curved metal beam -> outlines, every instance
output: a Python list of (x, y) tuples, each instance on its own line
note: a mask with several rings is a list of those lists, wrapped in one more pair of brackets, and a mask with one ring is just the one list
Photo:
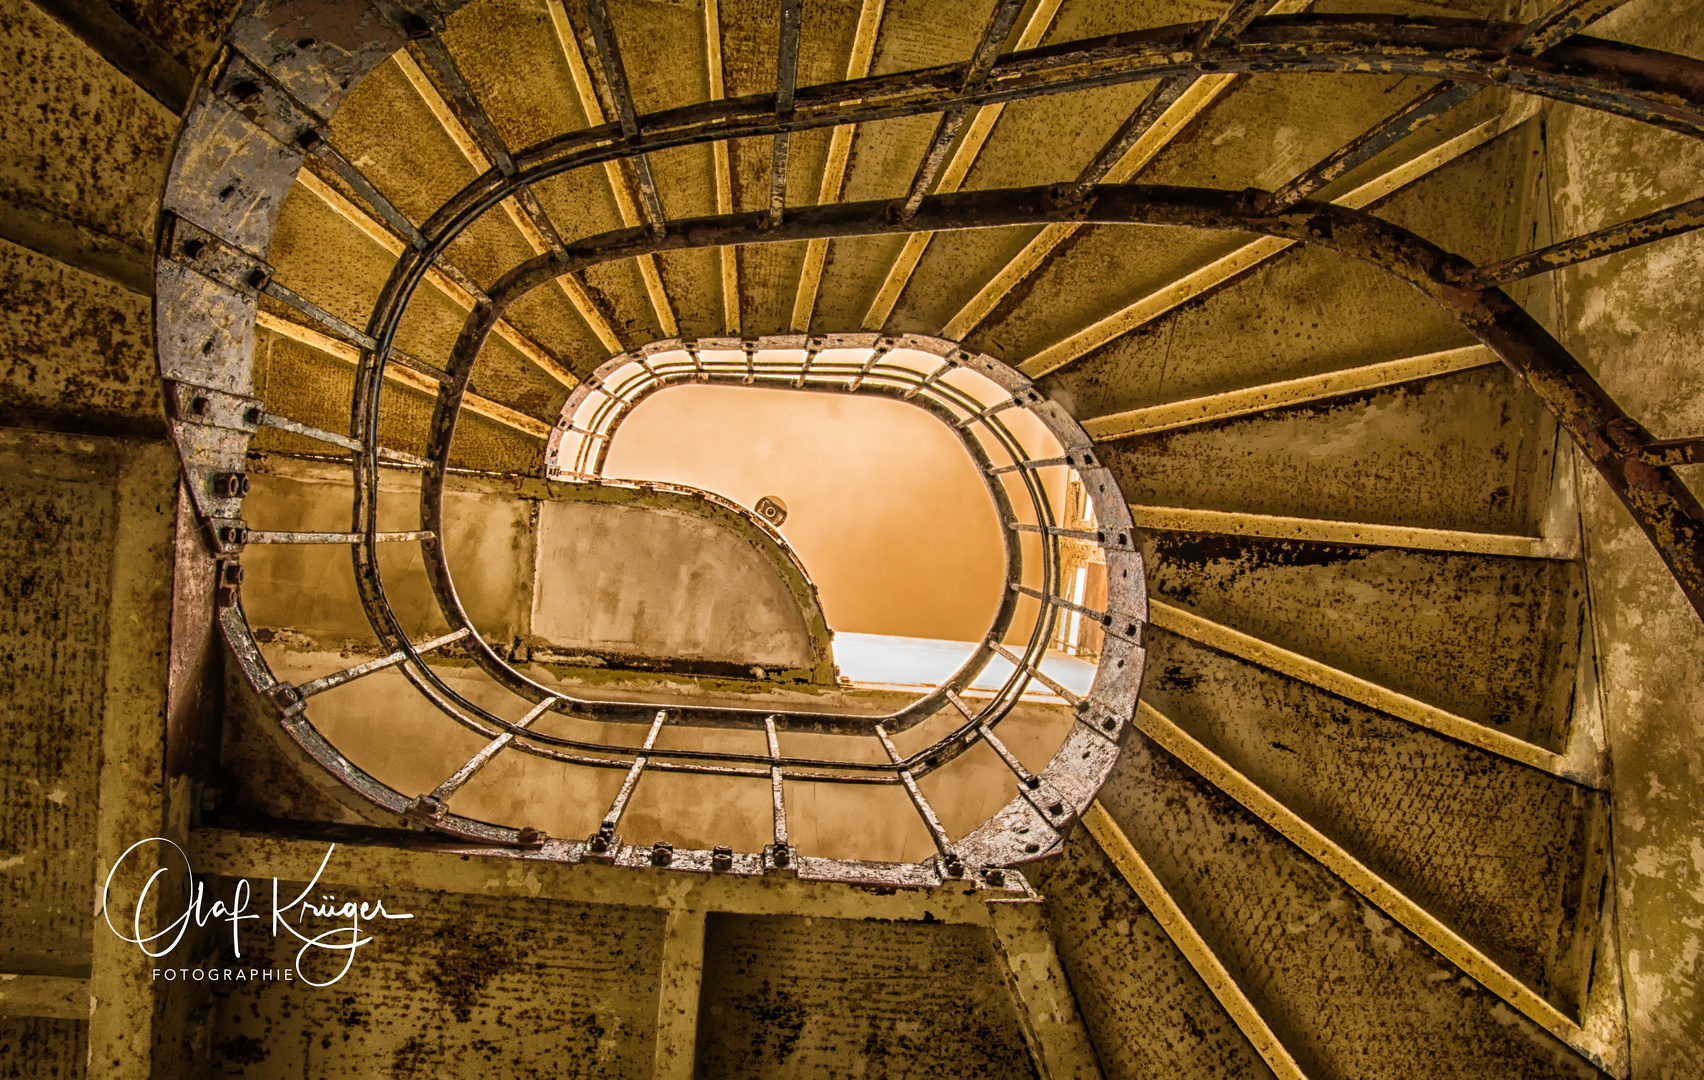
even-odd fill
[[(836, 237), (1058, 223), (1137, 224), (1247, 232), (1317, 244), (1378, 266), (1427, 294), (1525, 380), (1569, 432), (1650, 539), (1696, 611), (1704, 618), (1704, 509), (1668, 466), (1650, 464), (1643, 456), (1643, 429), (1615, 403), (1571, 353), (1500, 289), (1470, 289), (1456, 284), (1472, 267), (1465, 260), (1396, 225), (1345, 207), (1304, 201), (1277, 212), (1268, 211), (1269, 194), (1141, 185), (1109, 185), (1091, 189), (1081, 201), (1065, 201), (1053, 187), (988, 190), (928, 197), (911, 218), (900, 218), (886, 201), (798, 209), (779, 227), (746, 215), (679, 220), (663, 238), (641, 229), (620, 230), (570, 243), (565, 257), (541, 256), (516, 267), (491, 289), (491, 304), (471, 316), (458, 350), (529, 289), (587, 266), (660, 251)], [(394, 298), (407, 296), (427, 265), (400, 265), (384, 295), (392, 301), (375, 310), (373, 337), (387, 346), (404, 306)], [(369, 410), (377, 407), (377, 382), (369, 377)]]

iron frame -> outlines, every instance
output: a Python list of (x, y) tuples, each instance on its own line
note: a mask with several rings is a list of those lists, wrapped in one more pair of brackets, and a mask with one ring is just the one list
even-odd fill
[[(379, 541), (371, 492), (386, 455), (373, 436), (387, 359), (408, 363), (391, 345), (410, 295), (453, 238), (498, 202), (564, 172), (673, 147), (933, 113), (1134, 81), (1229, 73), (1355, 72), (1420, 75), (1463, 85), (1502, 85), (1695, 136), (1704, 135), (1704, 62), (1573, 35), (1533, 55), (1529, 26), (1379, 15), (1258, 18), (1227, 37), (1215, 22), (1124, 34), (1010, 54), (980, 72), (976, 62), (801, 88), (784, 111), (776, 95), (716, 101), (604, 125), (522, 150), (446, 202), (409, 240), (366, 329), (354, 403), (356, 575), (376, 628), (411, 681), (441, 710), (480, 731), (574, 763), (633, 769), (643, 750), (626, 746), (627, 760), (599, 759), (534, 745), (529, 720), (484, 726), (439, 690), (433, 675), (388, 611), (369, 546)], [(428, 372), (439, 385), (427, 487), (440, 486), (473, 359), (508, 301), (545, 280), (597, 263), (684, 248), (1055, 222), (1158, 225), (1242, 231), (1315, 243), (1380, 266), (1436, 300), (1533, 387), (1632, 512), (1697, 610), (1704, 612), (1704, 514), (1639, 425), (1618, 408), (1569, 353), (1498, 289), (1467, 287), (1474, 268), (1421, 238), (1366, 214), (1283, 196), (1124, 185), (1070, 186), (908, 198), (898, 203), (836, 205), (644, 225), (575, 241), (513, 269), (472, 312), (448, 370)], [(239, 501), (209, 482), (232, 474), (264, 412), (248, 394), (256, 291), (281, 198), (270, 190), (290, 181), (350, 85), (405, 43), (423, 17), (384, 0), (372, 18), (317, 27), (314, 16), (253, 2), (239, 14), (227, 40), (266, 85), (238, 89), (215, 76), (197, 86), (163, 206), (218, 239), (236, 266), (195, 266), (165, 245), (157, 262), (159, 358), (176, 408), (172, 427), (210, 543), (229, 574), (244, 538)], [(838, 863), (824, 875), (865, 882), (932, 884), (964, 872), (965, 861), (1001, 867), (1046, 853), (1099, 789), (1133, 713), (1141, 665), (1140, 628), (1147, 610), (1134, 548), (1108, 557), (1122, 572), (1128, 635), (1109, 635), (1108, 658), (1133, 661), (1111, 693), (1093, 696), (1049, 768), (990, 821), (923, 868)], [(404, 797), (351, 765), (308, 723), (299, 696), (274, 679), (256, 648), (234, 587), (217, 614), (228, 644), (249, 681), (279, 704), (284, 726), (304, 751), (373, 803), (449, 833), (489, 843), (537, 845), (538, 834), (461, 818)], [(689, 851), (676, 868), (752, 872), (783, 868), (772, 852), (728, 860)], [(1012, 400), (1064, 428), (1076, 424), (1025, 381)], [(597, 852), (590, 841), (563, 854), (645, 864), (638, 849)], [(1129, 521), (1114, 482), (1102, 521)], [(745, 774), (745, 770), (657, 760), (647, 766)], [(773, 746), (755, 777), (786, 768)], [(915, 775), (894, 752), (891, 784)], [(998, 416), (991, 406), (955, 422), (961, 427)], [(1042, 591), (1043, 624), (1054, 606), (1051, 585)], [(798, 381), (805, 382), (815, 355), (808, 347)], [(441, 566), (435, 538), (425, 538), (428, 554)], [(185, 411), (182, 403), (210, 401), (217, 407)], [(427, 11), (434, 25), (452, 3)], [(950, 689), (939, 697), (963, 710)]]

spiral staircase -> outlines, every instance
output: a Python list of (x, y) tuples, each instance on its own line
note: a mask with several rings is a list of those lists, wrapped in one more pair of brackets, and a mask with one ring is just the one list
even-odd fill
[[(86, 865), (31, 861), (4, 944), (23, 991), (0, 997), (0, 1058), (19, 1076), (401, 1076), (1682, 1077), (1704, 1068), (1697, 983), (1696, 813), (1687, 809), (1701, 553), (1684, 486), (1697, 451), (1695, 268), (1704, 77), (1704, 21), (1650, 0), (1518, 8), (1486, 4), (1006, 3), (475, 0), (465, 6), (30, 4), (15, 0), (0, 25), (30, 83), (8, 74), (17, 137), (4, 255), (40, 360), (8, 382), (7, 425), (71, 435), (6, 436), (17, 485), (44, 455), (93, 461), (119, 493), (172, 465), (96, 445), (116, 433), (152, 447), (171, 428), (189, 476), (180, 505), (81, 524), (31, 511), (14, 521), (15, 579), (137, 542), (126, 527), (176, 535), (148, 550), (177, 582), (161, 631), (165, 782), (124, 815), (115, 745), (157, 754), (158, 732), (48, 709), (85, 761), (14, 738), (10, 845), (25, 854), (85, 827), (95, 865), (111, 867), (113, 830), (156, 814), (210, 874), (307, 881), (326, 841), (341, 843), (343, 885), (382, 885), (417, 917), (347, 988), (161, 988), (70, 909), (92, 910)], [(372, 445), (411, 468), (439, 455), (471, 483), (534, 484), (572, 421), (571, 396), (614, 357), (704, 348), (814, 352), (835, 341), (879, 350), (924, 341), (1009, 364), (1084, 431), (1127, 506), (1147, 585), (1141, 700), (1119, 729), (1117, 760), (1044, 858), (1005, 863), (1021, 886), (813, 884), (766, 862), (750, 879), (552, 861), (506, 835), (487, 849), (375, 810), (277, 734), (277, 705), (246, 684), (210, 631), (239, 585), (206, 477), (242, 474), (251, 527), (283, 484), (338, 472)], [(198, 392), (257, 402), (232, 459), (192, 447)], [(262, 648), (281, 671), (338, 651), (291, 628), (280, 602)], [(372, 335), (411, 265), (416, 288), (378, 372)], [(197, 382), (226, 351), (253, 360), (249, 386)], [(29, 669), (16, 699), (53, 702), (62, 676)], [(75, 819), (66, 826), (28, 785), (63, 781)], [(452, 449), (433, 406), (448, 384), (462, 409)], [(547, 282), (508, 304), (506, 282), (540, 264)], [(167, 420), (153, 398), (155, 337), (167, 382)], [(89, 588), (120, 623), (119, 585)], [(490, 334), (458, 370), (470, 324)], [(203, 344), (199, 318), (235, 311)]]

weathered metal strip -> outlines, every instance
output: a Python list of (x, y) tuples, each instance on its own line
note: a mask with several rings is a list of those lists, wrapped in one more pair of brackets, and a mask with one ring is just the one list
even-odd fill
[[(364, 449), (363, 445), (355, 439), (308, 425), (303, 424), (275, 414), (262, 412), (258, 420), (259, 425), (296, 434), (331, 445), (358, 452)], [(409, 453), (380, 446), (377, 453), (383, 459), (417, 468), (429, 467), (430, 463), (425, 459)]]
[(1157, 600), (1150, 600), (1150, 619), (1155, 626), (1244, 661), (1294, 678), (1324, 691), (1503, 758), (1591, 787), (1601, 786), (1601, 778), (1578, 775), (1566, 757), (1311, 658)]
[(1287, 208), (1369, 160), (1475, 95), (1485, 87), (1475, 84), (1459, 84), (1445, 81), (1437, 84), (1373, 127), (1275, 191), (1269, 204), (1275, 211)]
[(1303, 1072), (1240, 987), (1106, 810), (1097, 802), (1081, 817), (1090, 833), (1189, 962), (1278, 1080), (1307, 1080)]
[[(1033, 379), (1052, 373), (1192, 299), (1239, 276), (1293, 246), (1294, 241), (1268, 236), (1247, 244), (1195, 270), (1040, 351), (1018, 366)], [(1529, 102), (1474, 126), (1470, 130), (1393, 167), (1333, 201), (1337, 205), (1361, 210), (1502, 134), (1535, 114), (1536, 103)]]
[(429, 797), (439, 803), (446, 803), (451, 796), (463, 786), (499, 753), (513, 741), (518, 733), (525, 731), (537, 719), (561, 703), (560, 699), (550, 698), (537, 704), (508, 730), (489, 742), (477, 752), (463, 765), (432, 791)]
[[(245, 531), (245, 542), (251, 544), (353, 544), (365, 542), (366, 533), (257, 530)], [(409, 542), (432, 539), (434, 535), (431, 531), (408, 531), (404, 532), (384, 532), (373, 534), (376, 542)]]
[(629, 771), (610, 808), (602, 819), (601, 830), (606, 833), (614, 833), (647, 765), (646, 751), (653, 749), (658, 736), (668, 717), (668, 710), (657, 710), (639, 754), (635, 756)]
[(1023, 658), (1017, 655), (1000, 643), (990, 641), (993, 650), (1014, 665), (1024, 670), (1058, 696), (1074, 707), (1083, 703), (1083, 699), (1042, 671), (1039, 666), (1026, 663)]
[[(304, 699), (356, 680), (370, 674), (397, 665), (408, 659), (408, 654), (401, 650), (295, 686), (296, 694)], [(416, 653), (428, 653), (465, 637), (471, 632), (464, 628), (459, 630), (419, 644), (415, 646)]]
[(1499, 358), (1483, 345), (1474, 345), (1236, 390), (1083, 420), (1083, 429), (1100, 442), (1206, 424), (1444, 375), (1499, 363)]
[(1625, 4), (1628, 0), (1565, 0), (1527, 25), (1514, 49), (1519, 52), (1534, 55), (1543, 53), (1582, 31), (1587, 26)]
[(784, 789), (784, 774), (780, 764), (781, 756), (775, 722), (775, 717), (765, 718), (765, 731), (768, 750), (773, 763), (770, 768), (773, 823), (773, 844), (778, 853), (789, 846)]
[(1440, 953), (1444, 958), (1529, 1019), (1602, 1067), (1599, 1049), (1591, 1047), (1582, 1028), (1521, 981), (1490, 959), (1485, 953), (1412, 900), (1340, 845), (1241, 773), (1144, 700), (1138, 707), (1135, 724), (1161, 747), (1285, 837), (1355, 891)]
[(1684, 234), (1704, 226), (1704, 198), (1698, 198), (1648, 215), (1499, 262), (1474, 268), (1458, 275), (1456, 280), (1462, 287), (1475, 290), (1499, 287), (1536, 275), (1576, 265), (1663, 239)]

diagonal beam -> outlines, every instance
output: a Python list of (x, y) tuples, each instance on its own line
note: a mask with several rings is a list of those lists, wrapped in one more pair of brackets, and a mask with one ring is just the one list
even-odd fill
[(1628, 0), (1567, 0), (1528, 24), (1513, 51), (1536, 55), (1547, 51), (1623, 5)]
[(1084, 429), (1097, 443), (1182, 428), (1191, 427), (1444, 375), (1499, 363), (1499, 358), (1483, 345), (1474, 345), (1277, 382), (1110, 414), (1081, 421)]
[[(1267, 236), (1250, 243), (1130, 303), (1123, 308), (1041, 350), (1018, 366), (1032, 380), (1050, 374), (1192, 299), (1244, 273), (1294, 245), (1295, 241)], [(1522, 106), (1504, 112), (1435, 147), (1397, 165), (1332, 201), (1337, 205), (1358, 209), (1366, 208), (1519, 125), (1537, 112), (1538, 104), (1529, 98)]]
[(1446, 81), (1435, 85), (1385, 119), (1273, 193), (1269, 206), (1275, 212), (1288, 208), (1387, 149), (1456, 106), (1468, 100), (1485, 87), (1474, 84), (1458, 84)]
[[(735, 336), (741, 334), (741, 317), (739, 295), (737, 246), (724, 245), (717, 248), (720, 270), (725, 333)], [(705, 0), (704, 7), (707, 69), (710, 101), (719, 101), (726, 98), (721, 48), (721, 35), (718, 0)], [(731, 181), (731, 166), (729, 145), (724, 139), (712, 143), (716, 214), (731, 215), (733, 211)]]
[[(951, 134), (943, 144), (938, 133), (923, 167), (930, 172), (934, 193), (958, 192), (1006, 107), (1002, 102), (970, 110), (950, 111), (942, 117), (942, 130), (951, 120), (955, 134), (967, 115), (970, 120), (962, 138), (953, 148)], [(865, 330), (881, 330), (933, 238), (934, 232), (920, 231), (909, 235), (875, 295), (862, 323)], [(1015, 48), (1020, 51), (1035, 48), (1042, 40), (1061, 6), (1062, 0), (1039, 0), (1020, 36)], [(916, 203), (929, 192), (914, 185), (906, 204), (908, 214), (915, 214)], [(949, 147), (953, 150), (951, 160), (941, 169), (939, 160), (931, 161), (937, 155), (942, 158)], [(996, 29), (1003, 12), (996, 12)], [(936, 168), (939, 172), (938, 179), (932, 179)]]
[[(1236, 75), (1207, 75), (1162, 79), (1147, 98), (1072, 183), (1072, 196), (1079, 199), (1088, 186), (1101, 183), (1126, 183), (1136, 176), (1235, 81)], [(985, 320), (1008, 294), (1042, 265), (1048, 255), (1082, 226), (1070, 222), (1046, 226), (963, 306), (943, 328), (943, 336), (960, 341)], [(1312, 0), (1282, 0), (1268, 8), (1271, 14), (1292, 14), (1305, 10)]]
[[(802, 20), (802, 0), (783, 0), (780, 16), (781, 30), (778, 52), (775, 112), (778, 117), (788, 117), (792, 114), (796, 87), (800, 32)], [(772, 226), (780, 223), (785, 205), (792, 132), (784, 130), (773, 137), (770, 201), (768, 219)]]
[(1479, 267), (1458, 275), (1457, 279), (1465, 288), (1482, 289), (1503, 286), (1532, 276), (1575, 265), (1704, 227), (1704, 198), (1698, 198), (1639, 218), (1558, 243), (1509, 259)]
[[(354, 366), (360, 364), (361, 352), (358, 348), (332, 336), (261, 310), (256, 313), (256, 326), (273, 332)], [(549, 439), (551, 426), (528, 415), (467, 391), (463, 396), (464, 406), (471, 411), (512, 429), (540, 439)], [(432, 397), (438, 396), (440, 383), (398, 363), (385, 364), (385, 378)]]
[(1554, 1036), (1597, 1061), (1607, 1048), (1596, 1044), (1580, 1026), (1473, 945), (1354, 856), (1350, 852), (1257, 785), (1144, 700), (1138, 706), (1134, 723), (1144, 734), (1309, 855), (1349, 886), (1503, 1001)]
[(1514, 762), (1594, 788), (1602, 786), (1601, 777), (1580, 775), (1568, 758), (1318, 661), (1161, 601), (1150, 599), (1150, 620), (1153, 625), (1246, 662), (1294, 678), (1326, 692)]
[[(488, 172), (494, 166), (480, 143), (462, 124), (426, 74), (406, 51), (399, 51), (394, 58), (404, 76), (477, 174)], [(599, 340), (613, 354), (624, 348), (608, 321), (598, 309), (581, 282), (570, 274), (563, 274), (556, 281), (574, 308)], [(502, 201), (502, 210), (537, 255), (561, 246), (552, 229), (548, 235), (514, 198)]]
[(196, 829), (187, 848), (198, 874), (309, 881), (325, 858), (329, 841), (338, 843), (321, 879), (329, 885), (381, 881), (396, 889), (464, 895), (565, 901), (662, 910), (716, 911), (759, 916), (844, 917), (849, 896), (856, 896), (861, 915), (870, 918), (980, 926), (990, 924), (985, 891), (953, 888), (900, 888), (887, 892), (852, 889), (827, 881), (770, 874), (664, 874), (590, 862), (568, 863), (558, 853), (464, 843), (398, 829), (352, 835), (335, 825), (288, 823), (283, 831)]
[(1260, 514), (1154, 506), (1132, 505), (1130, 509), (1136, 529), (1203, 533), (1221, 536), (1245, 536), (1319, 543), (1379, 547), (1524, 558), (1568, 559), (1576, 554), (1569, 548), (1544, 538)]
[(1091, 1040), (1059, 958), (1042, 905), (1022, 903), (993, 903), (988, 906), (995, 946), (1005, 971), (1006, 980), (1016, 1002), (1024, 1035), (1041, 1080), (1102, 1080), (1101, 1072)]
[[(582, 6), (616, 114), (616, 120), (624, 139), (631, 141), (639, 136), (637, 112), (620, 50), (607, 14), (603, 0), (582, 0)], [(653, 234), (660, 236), (665, 232), (665, 219), (650, 168), (648, 155), (640, 154), (632, 158), (644, 221)]]
[[(930, 192), (948, 151), (963, 124), (968, 111), (964, 106), (944, 110), (937, 124), (936, 132), (915, 175), (908, 194), (899, 211), (899, 217), (906, 218), (913, 216), (922, 201)], [(960, 82), (960, 90), (975, 90), (983, 85), (1022, 5), (1022, 0), (997, 0), (997, 5), (979, 45)]]
[[(514, 176), (516, 167), (507, 145), (486, 111), (476, 98), (443, 40), (436, 34), (429, 34), (412, 42), (430, 66), (437, 85), (447, 92), (460, 118), (442, 108), (441, 97), (428, 101), (441, 123), (468, 128), (457, 140), (459, 146), (465, 145), (465, 136), (470, 134), (488, 163), (483, 170), (479, 158), (469, 157), (470, 164), (482, 172), (494, 166), (503, 176)], [(561, 238), (531, 186), (517, 190), (513, 202), (506, 202), (506, 211), (532, 244), (536, 253), (548, 250), (559, 254), (564, 250)], [(425, 87), (432, 80), (423, 80), (416, 86)]]
[[(297, 173), (296, 182), (373, 241), (398, 258), (409, 249), (404, 242), (310, 171), (305, 169)], [(571, 390), (579, 381), (563, 363), (506, 320), (500, 320), (493, 329), (495, 333), (557, 382)], [(472, 311), (484, 297), (473, 283), (458, 270), (439, 259), (426, 270), (426, 280), (463, 310)]]
[[(606, 122), (596, 89), (562, 0), (546, 0), (556, 39), (569, 68), (588, 127), (599, 127)], [(647, 255), (637, 260), (642, 281), (664, 337), (677, 336), (678, 329), (672, 306), (662, 281), (655, 256)], [(608, 161), (604, 167), (623, 224), (630, 228), (641, 224), (640, 209), (634, 198), (618, 161)], [(599, 314), (604, 330), (599, 332), (600, 341), (614, 354), (624, 349), (610, 324)], [(648, 161), (641, 157), (635, 159), (636, 165)], [(645, 176), (649, 176), (648, 164), (645, 164)], [(659, 210), (655, 221), (661, 221)]]
[(1096, 800), (1081, 817), (1092, 836), (1164, 930), (1278, 1080), (1307, 1080), (1305, 1074), (1213, 951), (1104, 807)]
[(139, 30), (103, 0), (35, 0), (41, 11), (59, 22), (84, 44), (174, 114), (181, 116), (188, 106), (195, 84), (195, 76), (151, 37)]
[[(794, 332), (808, 333), (830, 241), (824, 237), (808, 241), (789, 325)], [(839, 202), (850, 157), (850, 149), (857, 125), (847, 124), (833, 128), (817, 197), (818, 206)], [(884, 8), (884, 0), (863, 0), (846, 71), (848, 82), (868, 76)], [(718, 214), (731, 214), (731, 199), (725, 209), (721, 205), (722, 192), (726, 183), (726, 142), (718, 142)], [(713, 91), (720, 96), (720, 48), (715, 50)], [(723, 246), (724, 292), (734, 249)], [(717, 0), (707, 0), (707, 18)], [(730, 328), (730, 333), (738, 333), (736, 317)]]

